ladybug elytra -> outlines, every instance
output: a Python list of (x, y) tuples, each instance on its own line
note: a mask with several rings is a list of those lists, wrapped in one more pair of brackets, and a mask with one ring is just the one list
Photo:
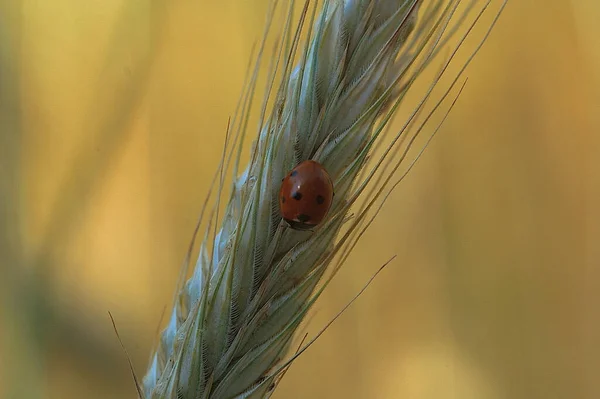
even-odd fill
[(301, 163), (289, 172), (283, 180), (279, 193), (279, 203), (281, 216), (288, 224), (292, 228), (296, 230), (310, 230), (320, 223), (326, 216), (331, 206), (334, 194), (333, 183), (328, 173), (322, 165), (315, 161), (308, 160)]

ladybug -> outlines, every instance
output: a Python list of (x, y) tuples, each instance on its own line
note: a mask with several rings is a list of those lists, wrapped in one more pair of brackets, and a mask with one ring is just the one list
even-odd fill
[(292, 229), (299, 230), (310, 230), (320, 223), (326, 216), (331, 206), (334, 195), (333, 183), (327, 171), (322, 165), (315, 161), (308, 160), (301, 163), (291, 170), (282, 181), (281, 187), (279, 193), (279, 201), (280, 213), (282, 217)]

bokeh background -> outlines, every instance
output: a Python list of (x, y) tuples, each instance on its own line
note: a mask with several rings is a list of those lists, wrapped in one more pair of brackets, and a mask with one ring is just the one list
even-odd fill
[[(483, 50), (468, 69), (469, 82), (446, 124), (408, 178), (401, 184), (337, 278), (318, 303), (307, 332), (314, 333), (360, 289), (371, 274), (392, 255), (399, 255), (358, 301), (293, 365), (277, 392), (277, 398), (600, 398), (600, 79), (600, 5), (592, 0), (512, 0)], [(0, 398), (135, 398), (127, 363), (106, 312), (111, 311), (139, 374), (144, 374), (163, 311), (170, 303), (180, 266), (222, 147), (227, 119), (235, 108), (253, 43), (261, 36), (268, 0), (174, 1), (149, 0), (51, 1), (1, 0), (0, 11)]]

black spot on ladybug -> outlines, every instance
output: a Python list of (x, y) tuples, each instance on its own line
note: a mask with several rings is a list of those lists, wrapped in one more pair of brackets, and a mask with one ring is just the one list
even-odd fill
[(285, 197), (283, 197), (285, 196), (281, 197), (281, 202), (284, 203), (285, 203)]
[(299, 171), (295, 170), (291, 172), (290, 176), (294, 177), (299, 173), (297, 172)]
[(304, 214), (299, 214), (297, 217), (297, 218), (300, 222), (304, 223), (310, 220), (310, 217), (308, 215)]
[(321, 205), (322, 204), (324, 203), (325, 199), (323, 196), (319, 195), (317, 195), (316, 200), (317, 204)]
[(302, 196), (303, 195), (299, 192), (295, 192), (292, 194), (292, 198), (294, 198), (296, 200), (301, 200)]

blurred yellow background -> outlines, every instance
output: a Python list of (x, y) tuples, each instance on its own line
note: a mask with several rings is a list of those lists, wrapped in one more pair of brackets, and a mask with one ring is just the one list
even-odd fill
[[(393, 254), (399, 255), (358, 301), (292, 367), (276, 393), (276, 398), (600, 398), (600, 161), (600, 5), (593, 0), (512, 0), (483, 50), (468, 69), (469, 82), (450, 118), (416, 167), (391, 198), (379, 218), (320, 301), (307, 331), (313, 334), (359, 290), (370, 275)], [(113, 314), (139, 375), (145, 371), (163, 309), (169, 305), (183, 256), (218, 159), (228, 116), (234, 111), (253, 43), (261, 36), (268, 0), (178, 1), (143, 0), (49, 1), (0, 0), (0, 398), (135, 398), (126, 359), (114, 334), (107, 311)]]

